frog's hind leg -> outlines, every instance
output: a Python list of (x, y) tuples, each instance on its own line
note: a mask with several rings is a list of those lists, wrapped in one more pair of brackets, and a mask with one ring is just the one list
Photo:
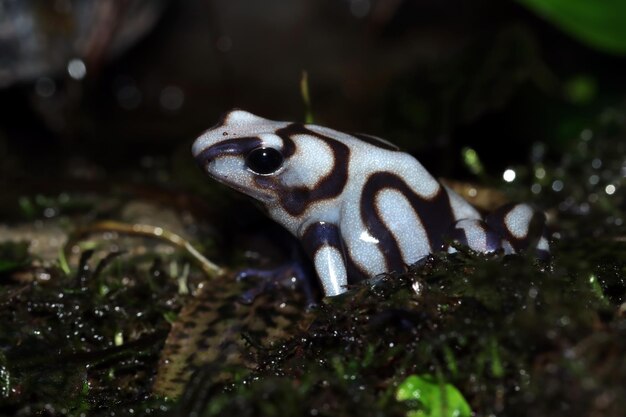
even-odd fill
[[(477, 219), (463, 219), (456, 222), (445, 236), (446, 240), (467, 246), (472, 250), (483, 253), (488, 253), (497, 251), (503, 248), (505, 253), (512, 253), (512, 248), (510, 244), (502, 239), (502, 237), (490, 228), (484, 221)], [(448, 253), (453, 253), (457, 251), (451, 244), (445, 247)]]
[(546, 218), (543, 212), (537, 211), (527, 204), (508, 204), (497, 209), (486, 217), (485, 221), (489, 228), (502, 238), (506, 242), (510, 245), (515, 253), (527, 250), (533, 249), (539, 259), (548, 259), (549, 253), (548, 231), (546, 225)]

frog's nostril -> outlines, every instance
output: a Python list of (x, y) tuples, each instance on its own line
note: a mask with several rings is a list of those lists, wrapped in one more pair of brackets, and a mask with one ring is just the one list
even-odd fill
[(215, 171), (216, 167), (216, 160), (214, 159), (205, 159), (205, 160), (201, 162), (201, 167), (205, 172), (210, 174)]

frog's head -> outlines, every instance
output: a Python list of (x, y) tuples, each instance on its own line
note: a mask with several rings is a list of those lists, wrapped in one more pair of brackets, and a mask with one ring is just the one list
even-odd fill
[(234, 110), (225, 114), (216, 125), (197, 138), (192, 147), (193, 154), (197, 162), (206, 173), (218, 181), (254, 198), (261, 201), (266, 202), (274, 198), (273, 193), (258, 186), (258, 178), (263, 177), (275, 177), (284, 169), (286, 156), (283, 141), (274, 133), (289, 123), (271, 121), (241, 110)]
[(317, 131), (317, 126), (267, 120), (241, 110), (233, 110), (222, 117), (218, 124), (204, 133), (194, 142), (192, 150), (194, 157), (205, 172), (215, 179), (266, 204), (280, 203), (274, 207), (280, 207), (293, 216), (298, 216), (311, 204), (319, 200), (332, 198), (340, 194), (347, 181), (350, 150), (347, 145), (334, 136), (339, 133), (328, 129), (323, 133)]

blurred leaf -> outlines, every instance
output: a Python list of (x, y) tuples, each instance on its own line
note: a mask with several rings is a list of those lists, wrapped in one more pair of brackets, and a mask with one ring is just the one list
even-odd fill
[(626, 3), (622, 0), (605, 0), (601, 1), (585, 0), (518, 0), (523, 4), (564, 31), (591, 47), (606, 52), (621, 55), (626, 54), (626, 26), (625, 22), (626, 10)]
[(484, 167), (477, 152), (473, 149), (469, 147), (465, 147), (462, 151), (462, 155), (465, 166), (475, 175), (479, 176), (484, 175)]
[(418, 401), (421, 407), (408, 413), (408, 417), (468, 417), (472, 415), (471, 409), (464, 397), (453, 385), (437, 380), (429, 375), (411, 375), (404, 380), (399, 386), (396, 392), (396, 399), (400, 401)]
[(309, 85), (308, 79), (308, 75), (307, 71), (303, 71), (301, 75), (300, 85), (300, 89), (301, 95), (305, 108), (305, 123), (309, 124), (314, 122), (314, 118), (311, 105)]

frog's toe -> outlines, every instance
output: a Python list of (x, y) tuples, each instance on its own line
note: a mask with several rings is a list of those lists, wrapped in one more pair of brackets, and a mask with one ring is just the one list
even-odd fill
[[(463, 219), (456, 222), (446, 236), (449, 241), (466, 246), (475, 251), (483, 253), (489, 253), (504, 249), (505, 253), (510, 253), (511, 249), (509, 244), (493, 231), (489, 228), (487, 224), (481, 220), (475, 219)], [(457, 250), (452, 246), (447, 246), (448, 253), (453, 253)]]
[(240, 271), (236, 274), (236, 280), (241, 281), (252, 279), (258, 280), (255, 285), (240, 296), (240, 302), (247, 304), (253, 303), (258, 296), (268, 291), (272, 291), (281, 288), (286, 288), (292, 290), (301, 290), (304, 294), (308, 308), (314, 307), (317, 303), (316, 290), (315, 286), (316, 282), (310, 273), (307, 273), (306, 269), (297, 262), (291, 262), (273, 269), (267, 269), (247, 268)]

